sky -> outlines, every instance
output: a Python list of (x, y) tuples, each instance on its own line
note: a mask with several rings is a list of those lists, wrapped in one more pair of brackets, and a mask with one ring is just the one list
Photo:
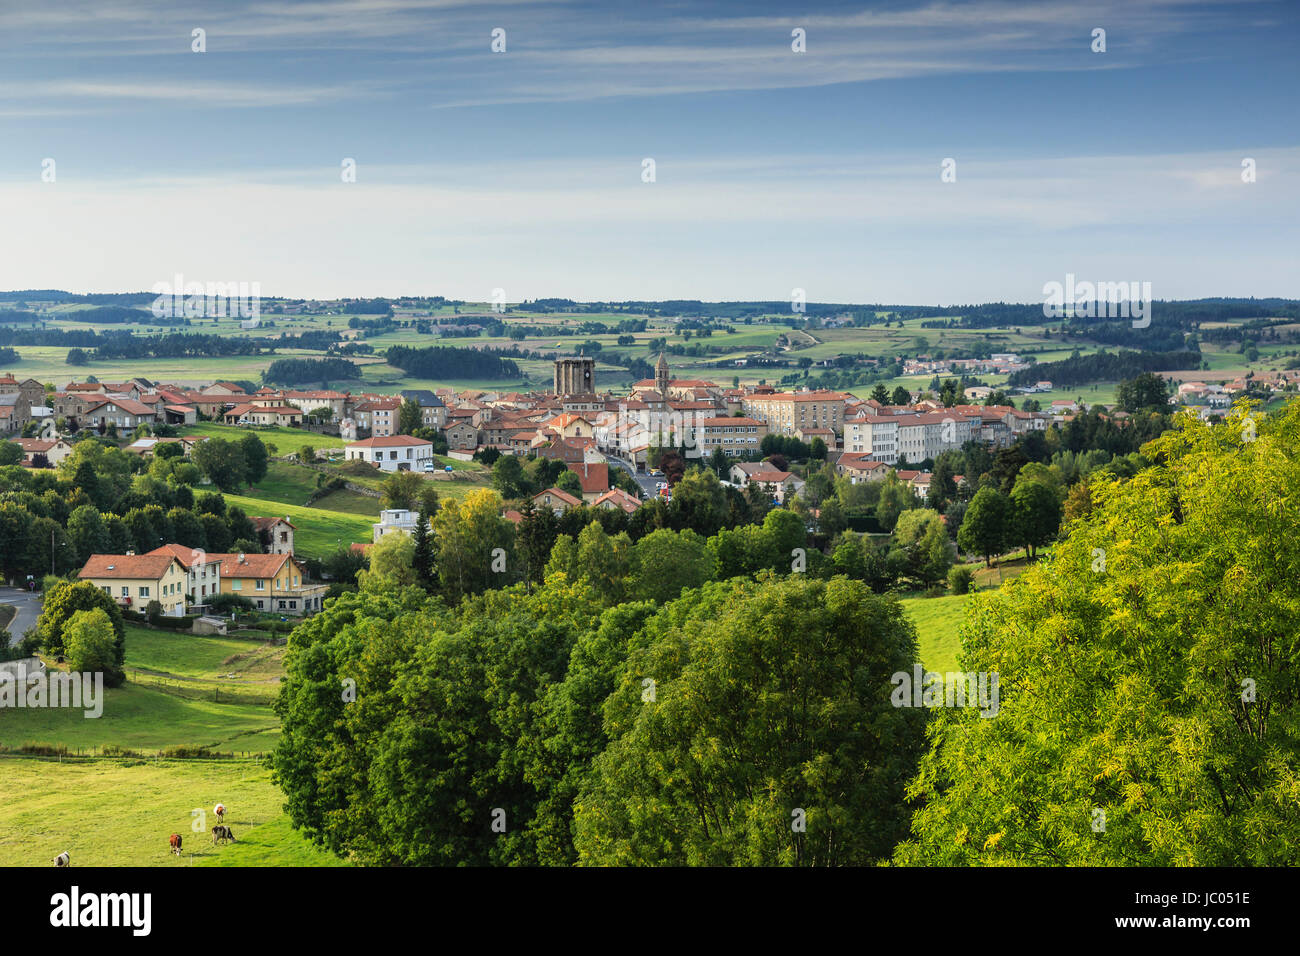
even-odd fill
[(159, 281), (258, 282), (263, 296), (311, 297), (433, 295), (477, 301), (504, 298), (782, 300), (801, 288), (808, 301), (938, 305), (1042, 300), (1044, 284), (1066, 280), (1150, 282), (1155, 299), (1213, 296), (1300, 296), (1300, 3), (1290, 0), (1065, 3), (1058, 0), (852, 3), (397, 0), (62, 1), (56, 4), (0, 0), (0, 289), (58, 288), (76, 292), (148, 291)]

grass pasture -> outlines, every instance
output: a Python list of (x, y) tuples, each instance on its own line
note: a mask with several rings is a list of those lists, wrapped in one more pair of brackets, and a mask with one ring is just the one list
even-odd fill
[[(73, 866), (165, 866), (216, 865), (275, 866), (340, 866), (346, 863), (314, 847), (290, 827), (282, 808), (283, 798), (263, 763), (251, 760), (214, 760), (64, 759), (0, 756), (0, 866), (46, 866), (59, 853), (68, 850)], [(215, 821), (210, 810), (217, 801), (227, 806), (226, 822), (233, 830), (237, 842), (214, 847), (206, 834)], [(167, 836), (174, 832), (184, 837), (183, 855), (170, 854)], [(201, 817), (190, 814), (195, 808), (205, 811)]]
[(959, 628), (964, 618), (969, 595), (949, 595), (933, 598), (916, 597), (900, 600), (905, 614), (917, 630), (920, 660), (926, 669), (943, 672), (955, 671), (957, 667), (957, 656), (960, 649)]

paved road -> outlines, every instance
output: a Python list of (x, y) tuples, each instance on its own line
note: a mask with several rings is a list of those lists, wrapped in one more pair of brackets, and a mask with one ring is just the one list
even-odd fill
[(656, 495), (656, 484), (664, 479), (649, 476), (647, 473), (638, 473), (633, 465), (625, 460), (612, 455), (607, 455), (608, 460), (628, 473), (641, 489), (645, 497), (652, 498)]
[(4, 587), (0, 589), (0, 603), (16, 606), (16, 613), (8, 629), (15, 643), (25, 635), (28, 629), (35, 625), (36, 621), (42, 610), (43, 603), (40, 594), (24, 590)]

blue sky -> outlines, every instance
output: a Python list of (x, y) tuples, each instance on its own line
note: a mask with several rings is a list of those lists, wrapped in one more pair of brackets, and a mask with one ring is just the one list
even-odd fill
[[(1300, 6), (1292, 2), (1111, 2), (673, 3), (414, 0), (229, 0), (221, 3), (71, 2), (0, 6), (0, 288), (145, 289), (180, 272), (190, 281), (260, 281), (264, 296), (439, 294), (482, 301), (501, 287), (512, 302), (531, 297), (785, 299), (797, 286), (813, 301), (952, 303), (989, 300), (1037, 301), (1049, 280), (1150, 281), (1157, 299), (1217, 295), (1300, 295)], [(356, 159), (357, 182), (340, 181), (342, 159)], [(940, 182), (943, 159), (956, 160), (957, 182)], [(806, 30), (807, 52), (791, 51), (793, 28)], [(206, 53), (191, 52), (193, 29), (206, 30)], [(1257, 181), (1241, 182), (1244, 157), (1256, 160)], [(492, 29), (505, 29), (506, 52), (491, 52)], [(1093, 29), (1106, 29), (1106, 52), (1091, 51)], [(656, 161), (656, 182), (641, 182), (645, 157)], [(55, 182), (41, 181), (44, 159), (55, 160)]]

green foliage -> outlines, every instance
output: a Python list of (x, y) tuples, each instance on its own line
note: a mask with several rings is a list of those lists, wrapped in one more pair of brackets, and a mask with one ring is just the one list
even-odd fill
[(1010, 500), (993, 488), (982, 488), (976, 494), (968, 506), (957, 539), (960, 546), (965, 553), (983, 556), (987, 564), (991, 564), (991, 558), (1005, 551), (1008, 543), (1013, 513)]
[(70, 671), (108, 673), (113, 671), (119, 662), (116, 657), (114, 624), (102, 608), (74, 612), (63, 628), (64, 652)]
[(913, 822), (914, 839), (897, 853), (902, 864), (1222, 866), (1293, 865), (1300, 832), (1294, 797), (1300, 768), (1300, 584), (1300, 510), (1293, 499), (1300, 484), (1300, 405), (1294, 404), (1250, 441), (1239, 411), (1226, 426), (1212, 427), (1186, 416), (1150, 450), (1158, 463), (1128, 480), (1093, 484), (1094, 511), (1073, 524), (1051, 555), (999, 591), (977, 597), (963, 634), (962, 668), (1000, 674), (1000, 708), (994, 720), (950, 708), (939, 713), (931, 733), (932, 746), (910, 791), (922, 804)]
[(950, 590), (956, 595), (963, 595), (970, 592), (974, 579), (974, 571), (969, 565), (955, 565), (948, 571), (948, 582)]
[(782, 581), (714, 584), (666, 608), (651, 621), (604, 710), (609, 745), (594, 762), (590, 779), (576, 800), (576, 846), (582, 863), (590, 865), (868, 865), (887, 857), (906, 829), (908, 817), (901, 795), (923, 745), (924, 713), (891, 706), (886, 691), (891, 673), (912, 667), (916, 636), (896, 603), (874, 596), (862, 583), (839, 579), (824, 583), (798, 574)]

